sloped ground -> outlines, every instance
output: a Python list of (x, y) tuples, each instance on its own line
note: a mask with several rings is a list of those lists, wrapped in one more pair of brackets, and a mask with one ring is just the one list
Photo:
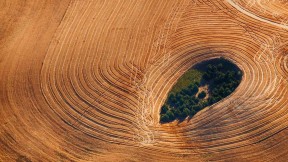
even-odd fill
[[(164, 161), (283, 161), (287, 160), (288, 110), (288, 50), (287, 46), (288, 36), (288, 28), (283, 19), (288, 14), (284, 4), (248, 1), (254, 5), (248, 5), (242, 0), (212, 1), (164, 0), (111, 0), (107, 1), (93, 0), (25, 0), (1, 0), (0, 5), (0, 43), (0, 124), (0, 161), (62, 161), (155, 161), (160, 159)], [(201, 111), (188, 122), (159, 125), (159, 111), (170, 89), (180, 76), (193, 65), (200, 61), (220, 56), (224, 56), (237, 64), (244, 72), (243, 80), (234, 93), (223, 101)], [(270, 14), (277, 9), (278, 16)]]

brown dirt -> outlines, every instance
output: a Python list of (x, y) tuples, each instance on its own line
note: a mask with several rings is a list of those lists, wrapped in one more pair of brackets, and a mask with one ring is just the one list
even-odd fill
[[(194, 0), (111, 0), (107, 1), (95, 0), (5, 0), (0, 2), (0, 112), (0, 161), (155, 161), (285, 161), (288, 157), (287, 141), (288, 129), (288, 61), (288, 26), (284, 23), (288, 13), (286, 5), (275, 2), (268, 4), (258, 1), (248, 6), (244, 0)], [(159, 110), (172, 86), (183, 73), (198, 62), (221, 56), (230, 59), (244, 71), (244, 78), (234, 93), (222, 101), (203, 110), (191, 119), (181, 123), (159, 124)]]

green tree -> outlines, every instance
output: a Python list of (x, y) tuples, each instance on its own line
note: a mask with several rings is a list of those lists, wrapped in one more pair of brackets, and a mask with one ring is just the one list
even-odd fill
[(194, 85), (190, 85), (189, 88), (190, 89), (189, 94), (191, 96), (195, 95), (199, 90), (198, 86), (195, 84)]
[(199, 99), (202, 99), (206, 97), (206, 93), (203, 91), (199, 93), (198, 96)]
[(161, 116), (160, 121), (163, 122), (168, 122), (169, 120), (169, 116), (166, 114), (162, 115)]
[(178, 108), (176, 109), (172, 109), (173, 114), (174, 112), (174, 117), (177, 118), (179, 118), (181, 116), (181, 112)]
[(173, 93), (169, 95), (168, 99), (168, 103), (170, 106), (174, 106), (176, 104), (177, 100), (174, 94)]
[(161, 114), (165, 114), (169, 109), (167, 105), (165, 104), (164, 104), (161, 109)]
[(173, 112), (172, 111), (168, 111), (166, 114), (169, 118), (170, 122), (171, 121), (175, 119), (175, 116)]
[(190, 110), (188, 108), (184, 108), (183, 112), (185, 117), (186, 117), (190, 115)]

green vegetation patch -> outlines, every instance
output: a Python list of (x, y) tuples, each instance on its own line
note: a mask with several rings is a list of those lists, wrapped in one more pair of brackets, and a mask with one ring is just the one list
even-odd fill
[(196, 65), (186, 72), (177, 82), (169, 93), (167, 99), (161, 109), (160, 120), (161, 123), (171, 122), (177, 119), (182, 120), (189, 116), (190, 117), (194, 116), (196, 113), (204, 108), (217, 102), (231, 94), (238, 86), (242, 78), (242, 73), (236, 65), (229, 61), (223, 58), (219, 58), (205, 61)]
[(174, 85), (170, 93), (179, 93), (181, 90), (186, 89), (191, 85), (199, 83), (197, 84), (199, 84), (202, 78), (203, 74), (204, 73), (200, 71), (195, 69), (191, 69), (189, 70), (182, 76), (180, 78), (177, 82), (178, 83)]

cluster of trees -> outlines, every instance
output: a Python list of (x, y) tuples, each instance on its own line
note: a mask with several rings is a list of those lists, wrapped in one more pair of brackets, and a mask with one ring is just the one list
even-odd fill
[(192, 84), (188, 86), (189, 87), (183, 89), (179, 92), (175, 94), (174, 93), (170, 94), (167, 100), (161, 109), (161, 122), (168, 122), (172, 121), (176, 119), (184, 119), (188, 116), (192, 116), (196, 114), (199, 111), (208, 105), (207, 101), (204, 100), (205, 96), (206, 98), (206, 93), (203, 91), (196, 96), (199, 90), (199, 83), (195, 83), (197, 84)]
[(238, 86), (242, 77), (242, 74), (240, 70), (234, 67), (236, 66), (231, 63), (231, 62), (224, 60), (222, 60), (222, 62), (215, 65), (209, 64), (208, 64), (206, 68), (206, 72), (204, 73), (203, 78), (208, 84), (209, 82), (209, 89), (210, 95), (208, 101), (209, 105), (213, 104), (217, 102), (231, 94)]
[(235, 65), (230, 62), (226, 60), (222, 59), (217, 63), (205, 65), (202, 78), (201, 85), (208, 85), (209, 93), (209, 97), (205, 97), (208, 95), (203, 91), (198, 94), (200, 83), (191, 84), (187, 87), (183, 88), (180, 92), (174, 93), (170, 93), (165, 103), (161, 108), (160, 121), (164, 123), (172, 121), (176, 119), (182, 120), (189, 116), (191, 117), (204, 108), (217, 102), (224, 98), (230, 94), (236, 89), (239, 84), (242, 77), (242, 73)]

